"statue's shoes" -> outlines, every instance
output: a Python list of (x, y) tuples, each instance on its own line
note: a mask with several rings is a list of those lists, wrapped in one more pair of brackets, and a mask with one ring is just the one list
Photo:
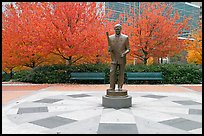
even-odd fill
[(118, 91), (122, 91), (122, 88), (118, 88)]
[(110, 88), (108, 89), (106, 90), (108, 91), (115, 91), (115, 89)]

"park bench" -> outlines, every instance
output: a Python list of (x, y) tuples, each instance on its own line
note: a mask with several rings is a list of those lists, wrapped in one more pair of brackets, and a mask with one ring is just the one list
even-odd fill
[(128, 72), (126, 73), (127, 75), (127, 84), (130, 80), (141, 81), (150, 81), (148, 80), (155, 81), (161, 81), (162, 84), (163, 82), (163, 77), (162, 72)]
[(80, 80), (103, 80), (105, 85), (105, 73), (101, 72), (71, 72), (70, 75), (70, 81), (71, 81), (75, 80), (73, 81)]

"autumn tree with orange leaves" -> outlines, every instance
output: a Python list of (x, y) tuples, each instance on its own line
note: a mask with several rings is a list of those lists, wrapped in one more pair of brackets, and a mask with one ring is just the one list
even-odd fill
[(132, 56), (141, 60), (146, 64), (149, 57), (155, 57), (159, 58), (163, 57), (172, 56), (177, 53), (181, 52), (185, 47), (183, 43), (182, 45), (182, 42), (178, 40), (178, 34), (181, 34), (183, 29), (188, 29), (187, 25), (188, 23), (188, 19), (184, 17), (184, 20), (181, 22), (177, 22), (180, 18), (178, 12), (172, 15), (173, 11), (172, 6), (167, 4), (163, 2), (155, 2), (151, 3), (147, 2), (141, 2), (140, 7), (140, 11), (136, 12), (141, 14), (134, 14), (133, 10), (132, 10), (130, 15), (126, 14), (122, 16), (127, 16), (127, 22), (123, 24), (123, 29), (124, 27), (129, 34), (130, 38), (131, 57)]
[[(53, 59), (53, 64), (55, 64), (58, 58), (60, 63), (64, 60), (66, 60), (68, 65), (71, 65), (83, 58), (83, 60), (89, 60), (86, 62), (91, 62), (95, 61), (96, 63), (103, 62), (106, 52), (106, 46), (105, 32), (108, 30), (105, 30), (103, 22), (104, 16), (103, 12), (101, 12), (102, 8), (101, 4), (97, 5), (96, 2), (50, 2), (16, 2), (15, 5), (11, 4), (7, 6), (5, 12), (2, 12), (2, 16), (3, 20), (2, 22), (3, 26), (2, 32), (4, 33), (2, 38), (3, 42), (3, 67), (9, 67), (9, 69), (20, 65), (24, 65), (33, 68), (42, 64), (46, 64)], [(55, 55), (61, 57), (61, 59), (53, 56)]]
[(51, 49), (51, 53), (61, 56), (63, 59), (67, 60), (67, 64), (70, 65), (83, 58), (91, 55), (98, 51), (103, 49), (105, 45), (97, 46), (101, 43), (100, 38), (101, 33), (99, 31), (102, 26), (101, 21), (103, 19), (103, 15), (99, 14), (102, 9), (102, 5), (101, 4), (97, 6), (95, 2), (89, 2), (91, 3), (83, 2), (50, 2), (43, 5), (46, 9), (46, 17), (45, 15), (46, 24), (44, 24), (45, 28), (43, 31), (46, 32), (46, 37), (48, 42)]
[[(42, 18), (43, 11), (42, 7), (38, 6), (38, 3), (27, 2), (16, 2), (14, 7), (14, 5), (13, 4), (7, 5), (5, 12), (2, 13), (3, 20), (2, 24), (4, 24), (3, 26), (3, 30), (1, 31), (4, 31), (5, 35), (2, 39), (3, 40), (3, 55), (7, 52), (17, 52), (14, 57), (13, 55), (14, 61), (10, 61), (10, 65), (15, 65), (12, 63), (18, 63), (19, 65), (26, 66), (32, 68), (38, 66), (42, 63), (46, 61), (46, 57), (49, 53), (49, 52), (45, 46), (43, 46), (43, 39), (42, 30), (43, 26), (39, 23), (43, 22), (41, 16)], [(9, 61), (5, 58), (4, 57), (3, 62)], [(4, 42), (5, 41), (11, 41), (8, 43)]]
[(18, 32), (18, 27), (14, 24), (16, 23), (15, 20), (17, 20), (17, 15), (15, 14), (15, 10), (12, 6), (11, 9), (7, 11), (5, 11), (6, 13), (6, 15), (2, 13), (2, 70), (6, 72), (7, 73), (11, 73), (15, 67), (21, 65), (21, 59), (18, 54), (20, 53), (20, 48), (17, 48), (20, 46), (16, 46), (19, 38), (20, 38), (20, 36)]

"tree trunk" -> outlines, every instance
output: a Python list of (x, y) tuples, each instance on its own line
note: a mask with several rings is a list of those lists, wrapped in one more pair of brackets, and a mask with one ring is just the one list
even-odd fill
[(156, 59), (158, 60), (158, 64), (160, 64), (159, 57)]
[(161, 64), (163, 64), (163, 58), (161, 56)]
[(11, 68), (10, 71), (10, 76), (9, 77), (11, 81), (13, 73), (12, 69)]
[(144, 63), (146, 66), (148, 58), (144, 58)]
[(72, 56), (69, 56), (66, 60), (66, 65), (71, 66), (72, 64)]
[(99, 55), (96, 55), (96, 64), (99, 64), (100, 63), (99, 59)]
[[(145, 66), (147, 63), (148, 57), (147, 59), (148, 53), (149, 52), (146, 52), (142, 47), (142, 50), (144, 54), (144, 62)], [(148, 47), (143, 47), (146, 49)]]

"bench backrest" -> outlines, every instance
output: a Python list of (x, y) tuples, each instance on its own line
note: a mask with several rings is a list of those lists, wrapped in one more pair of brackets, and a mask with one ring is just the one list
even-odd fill
[(105, 77), (105, 73), (99, 72), (73, 72), (69, 74), (71, 75), (69, 76), (74, 77)]
[(161, 77), (162, 78), (163, 77), (161, 72), (127, 72), (127, 77)]

